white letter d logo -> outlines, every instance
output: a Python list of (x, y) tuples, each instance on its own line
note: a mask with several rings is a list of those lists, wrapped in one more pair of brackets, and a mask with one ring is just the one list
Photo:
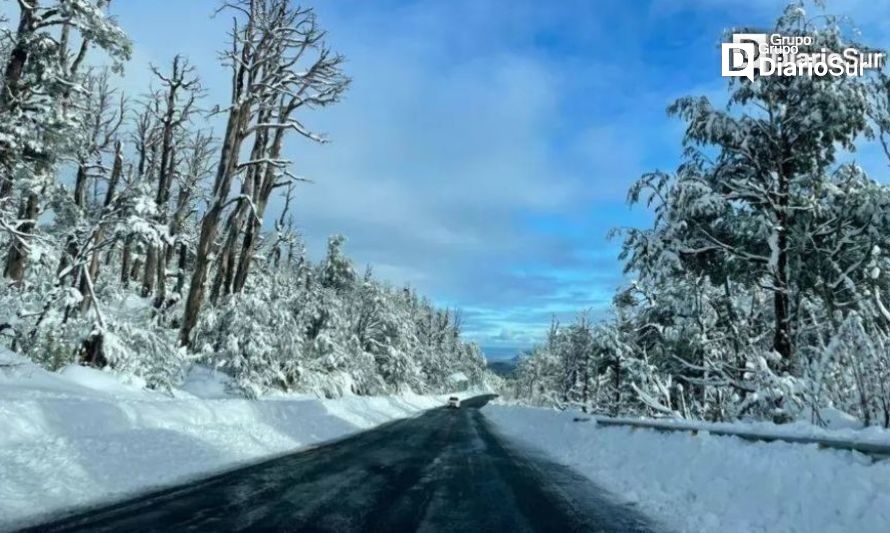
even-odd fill
[(749, 42), (745, 43), (722, 43), (722, 77), (747, 77), (750, 81), (754, 82), (754, 63), (756, 52), (756, 44)]

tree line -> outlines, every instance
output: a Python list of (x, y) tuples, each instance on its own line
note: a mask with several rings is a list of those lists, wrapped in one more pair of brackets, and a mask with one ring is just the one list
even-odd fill
[[(412, 388), (416, 391), (445, 390), (456, 381), (481, 383), (485, 364), (477, 347), (461, 342), (459, 313), (437, 309), (410, 289), (394, 289), (370, 275), (358, 276), (342, 251), (342, 237), (332, 237), (326, 259), (315, 265), (308, 259), (292, 217), (293, 202), (304, 179), (294, 174), (284, 148), (296, 139), (322, 144), (328, 140), (305, 124), (303, 115), (339, 103), (350, 85), (342, 56), (330, 48), (314, 11), (285, 0), (228, 0), (218, 10), (232, 20), (220, 61), (230, 74), (229, 101), (211, 106), (197, 68), (183, 55), (174, 56), (166, 67), (151, 66), (152, 82), (140, 95), (125, 94), (116, 83), (132, 53), (132, 42), (108, 11), (108, 0), (19, 0), (17, 20), (4, 21), (0, 43), (0, 242), (4, 282), (0, 288), (0, 334), (5, 345), (52, 369), (72, 362), (139, 374), (157, 389), (174, 386), (191, 363), (208, 363), (232, 375), (243, 391), (257, 395), (270, 388), (372, 393)], [(201, 126), (211, 119), (225, 125), (219, 134)]]

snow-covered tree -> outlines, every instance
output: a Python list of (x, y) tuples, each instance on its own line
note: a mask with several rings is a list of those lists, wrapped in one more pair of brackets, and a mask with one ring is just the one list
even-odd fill
[[(438, 309), (409, 289), (394, 289), (368, 273), (360, 279), (343, 249), (344, 237), (332, 236), (325, 259), (315, 263), (307, 257), (290, 211), (298, 184), (307, 180), (295, 174), (284, 154), (288, 134), (323, 143), (325, 138), (305, 127), (301, 114), (337, 103), (349, 85), (340, 55), (329, 50), (313, 10), (297, 7), (288, 0), (234, 0), (223, 5), (235, 15), (231, 46), (222, 55), (233, 76), (229, 106), (209, 112), (229, 117), (221, 139), (200, 127), (202, 87), (196, 69), (178, 54), (167, 69), (150, 67), (154, 82), (135, 98), (118, 89), (114, 77), (130, 54), (130, 41), (107, 13), (108, 0), (21, 0), (17, 25), (0, 30), (0, 244), (8, 283), (0, 285), (0, 343), (51, 369), (79, 363), (137, 375), (159, 391), (177, 386), (189, 364), (207, 364), (231, 375), (233, 386), (250, 397), (274, 390), (315, 392), (329, 396), (403, 391), (444, 392), (455, 383), (481, 385), (489, 379), (479, 348), (462, 341), (456, 312)], [(266, 211), (277, 193), (283, 195), (285, 208), (265, 227)], [(90, 48), (103, 49), (105, 55), (89, 56)]]
[[(887, 138), (890, 127), (890, 84), (883, 73), (862, 76), (758, 76), (753, 79), (732, 78), (726, 106), (717, 106), (705, 97), (681, 97), (668, 111), (684, 121), (683, 160), (675, 173), (657, 171), (644, 175), (629, 191), (631, 203), (644, 201), (656, 214), (651, 228), (627, 230), (622, 256), (628, 273), (636, 278), (616, 295), (612, 319), (593, 330), (597, 392), (591, 408), (604, 412), (694, 417), (715, 420), (754, 418), (782, 421), (804, 416), (819, 422), (821, 408), (843, 409), (867, 424), (888, 424), (886, 372), (890, 313), (886, 304), (890, 190), (850, 161), (858, 144), (876, 139), (890, 157)], [(735, 28), (728, 33), (774, 33), (812, 37), (813, 45), (800, 47), (802, 52), (866, 47), (847, 38), (833, 17), (807, 14), (802, 1), (787, 7), (773, 28)], [(560, 385), (549, 384), (567, 400), (578, 381), (578, 357), (566, 348), (577, 324), (559, 332), (556, 349), (551, 342), (520, 368), (520, 380), (545, 365), (532, 363), (535, 358), (558, 359), (561, 365), (546, 365)], [(535, 402), (544, 395), (528, 393)]]
[(84, 91), (84, 61), (90, 48), (97, 47), (107, 52), (117, 64), (130, 58), (131, 45), (125, 34), (105, 12), (106, 2), (102, 0), (31, 0), (18, 2), (18, 23), (15, 30), (2, 33), (9, 51), (0, 81), (0, 224), (10, 237), (4, 268), (4, 276), (20, 283), (23, 279), (30, 250), (30, 242), (37, 227), (36, 221), (44, 209), (40, 197), (51, 196), (55, 185), (55, 171), (61, 157), (77, 152), (81, 122), (88, 119), (88, 114), (81, 113), (73, 101)]

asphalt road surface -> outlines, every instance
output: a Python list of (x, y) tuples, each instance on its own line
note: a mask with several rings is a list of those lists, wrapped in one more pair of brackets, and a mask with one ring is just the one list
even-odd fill
[(631, 507), (616, 504), (611, 497), (579, 475), (515, 445), (493, 431), (479, 410), (491, 397), (479, 397), (465, 401), (460, 409), (435, 409), (415, 418), (397, 421), (328, 445), (276, 459), (180, 487), (157, 492), (36, 527), (30, 531), (190, 531), (447, 532), (522, 532), (539, 531), (632, 532), (655, 531), (653, 525)]

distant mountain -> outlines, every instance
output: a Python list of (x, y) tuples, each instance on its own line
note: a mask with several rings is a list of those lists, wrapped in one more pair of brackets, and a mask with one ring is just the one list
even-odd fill
[(487, 367), (496, 374), (502, 377), (510, 377), (515, 370), (519, 360), (519, 356), (506, 360), (496, 360), (487, 362)]

